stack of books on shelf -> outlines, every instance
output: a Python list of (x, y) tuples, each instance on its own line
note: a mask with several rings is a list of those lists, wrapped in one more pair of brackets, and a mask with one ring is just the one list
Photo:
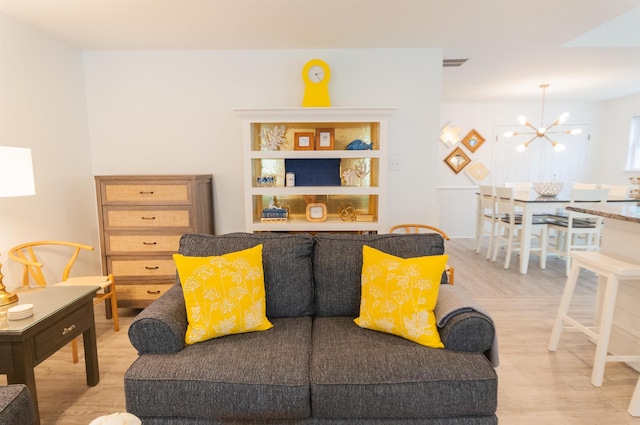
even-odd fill
[(263, 209), (261, 219), (262, 222), (286, 222), (288, 218), (288, 210), (283, 208), (273, 207)]

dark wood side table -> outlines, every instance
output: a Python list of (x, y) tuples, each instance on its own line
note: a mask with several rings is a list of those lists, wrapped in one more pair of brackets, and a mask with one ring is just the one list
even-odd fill
[(33, 304), (34, 315), (21, 320), (11, 321), (0, 329), (0, 373), (6, 374), (8, 383), (23, 383), (27, 385), (32, 396), (38, 424), (40, 422), (34, 373), (34, 368), (43, 361), (78, 336), (83, 335), (87, 383), (90, 387), (99, 383), (99, 374), (93, 300), (98, 287), (88, 286), (83, 287), (49, 286), (45, 288), (36, 288), (18, 292), (19, 302), (1, 308), (4, 310), (20, 304)]

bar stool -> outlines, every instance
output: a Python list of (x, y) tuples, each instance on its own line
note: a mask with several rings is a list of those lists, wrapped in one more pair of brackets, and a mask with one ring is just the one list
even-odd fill
[[(640, 280), (640, 264), (635, 264), (609, 256), (600, 252), (588, 251), (572, 251), (570, 254), (572, 263), (551, 335), (548, 347), (549, 351), (556, 351), (564, 323), (568, 324), (597, 341), (591, 380), (592, 386), (602, 386), (605, 362), (635, 362), (640, 361), (640, 355), (608, 355), (608, 349), (619, 282), (623, 280)], [(586, 327), (567, 315), (572, 296), (575, 289), (581, 268), (593, 271), (604, 279), (606, 285), (602, 307), (599, 328)]]

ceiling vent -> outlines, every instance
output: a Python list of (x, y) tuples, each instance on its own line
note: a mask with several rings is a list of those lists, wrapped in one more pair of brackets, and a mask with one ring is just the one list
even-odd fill
[(469, 58), (463, 58), (461, 59), (443, 59), (443, 67), (459, 67), (465, 63), (468, 59)]

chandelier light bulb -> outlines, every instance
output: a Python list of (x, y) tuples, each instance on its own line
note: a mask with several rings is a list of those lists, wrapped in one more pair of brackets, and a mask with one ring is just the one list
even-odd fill
[(514, 132), (510, 131), (504, 133), (504, 137), (512, 137), (516, 134)]
[(516, 147), (516, 151), (519, 152), (524, 152), (524, 150), (525, 150), (527, 146), (523, 143), (524, 144), (521, 144)]
[(566, 113), (561, 114), (559, 118), (558, 119), (558, 124), (562, 124), (567, 121), (568, 118), (570, 114), (568, 112), (564, 112)]
[(540, 137), (545, 134), (546, 130), (547, 129), (543, 127), (539, 127), (541, 128), (538, 128), (537, 133), (538, 131), (538, 136)]
[(527, 121), (526, 117), (523, 115), (521, 115), (517, 117), (517, 119), (520, 125), (526, 125)]
[(582, 133), (582, 129), (573, 129), (569, 131), (569, 134), (573, 135), (577, 135)]
[(565, 150), (566, 149), (565, 145), (559, 143), (555, 143), (553, 146), (554, 150), (557, 152), (561, 152)]

